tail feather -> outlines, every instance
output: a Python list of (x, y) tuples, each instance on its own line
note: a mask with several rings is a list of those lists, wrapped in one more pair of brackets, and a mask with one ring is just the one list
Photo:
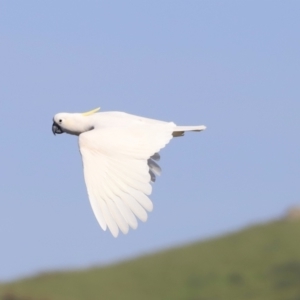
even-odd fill
[(174, 131), (173, 132), (173, 137), (176, 137), (183, 136), (185, 131), (194, 131), (198, 132), (202, 131), (206, 129), (206, 126), (202, 125), (198, 126), (176, 126)]

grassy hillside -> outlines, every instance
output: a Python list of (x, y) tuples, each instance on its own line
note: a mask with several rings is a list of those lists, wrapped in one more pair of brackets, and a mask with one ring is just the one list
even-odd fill
[(0, 300), (93, 300), (172, 300), (239, 300), (244, 299), (267, 300), (300, 300), (300, 222), (281, 221), (263, 225), (255, 226), (239, 232), (213, 240), (197, 243), (105, 268), (97, 268), (84, 271), (49, 274), (5, 285), (0, 287)]

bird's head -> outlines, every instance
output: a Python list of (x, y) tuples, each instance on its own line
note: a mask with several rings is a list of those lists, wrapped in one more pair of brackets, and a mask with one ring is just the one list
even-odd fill
[(53, 118), (52, 131), (54, 135), (56, 134), (69, 133), (67, 134), (77, 135), (81, 134), (83, 132), (93, 129), (93, 126), (91, 126), (90, 121), (87, 117), (96, 112), (101, 108), (98, 108), (91, 111), (84, 113), (60, 113), (56, 114)]

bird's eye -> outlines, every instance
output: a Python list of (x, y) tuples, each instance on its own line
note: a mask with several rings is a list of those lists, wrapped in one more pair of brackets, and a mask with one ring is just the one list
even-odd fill
[(62, 123), (62, 119), (59, 119), (59, 123)]

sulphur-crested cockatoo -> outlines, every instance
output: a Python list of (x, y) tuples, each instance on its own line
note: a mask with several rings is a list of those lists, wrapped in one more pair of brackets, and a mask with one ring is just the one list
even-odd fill
[(114, 237), (118, 236), (120, 229), (125, 235), (130, 227), (136, 229), (138, 225), (137, 218), (143, 221), (147, 221), (147, 213), (153, 210), (153, 204), (148, 197), (153, 189), (151, 183), (155, 181), (156, 175), (160, 175), (161, 170), (157, 163), (160, 157), (158, 153), (174, 137), (182, 136), (185, 131), (203, 131), (206, 126), (178, 126), (171, 122), (165, 122), (141, 117), (121, 112), (103, 112), (97, 113), (100, 108), (84, 113), (59, 113), (54, 116), (52, 130), (54, 134), (66, 133), (79, 136), (79, 148), (82, 156), (85, 181), (89, 199), (94, 213), (103, 231), (108, 227)]

